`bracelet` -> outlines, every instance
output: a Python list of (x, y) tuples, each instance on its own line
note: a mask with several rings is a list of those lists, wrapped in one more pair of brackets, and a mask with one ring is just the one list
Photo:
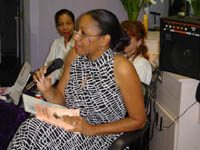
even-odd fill
[(49, 97), (43, 97), (48, 101), (49, 101), (53, 99), (55, 95), (55, 90), (53, 88), (53, 94)]

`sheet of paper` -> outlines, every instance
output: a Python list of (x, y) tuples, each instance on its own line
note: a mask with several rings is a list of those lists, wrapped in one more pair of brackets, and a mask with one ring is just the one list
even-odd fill
[(54, 125), (58, 126), (67, 130), (75, 128), (73, 126), (64, 122), (62, 118), (63, 115), (74, 116), (79, 116), (79, 110), (75, 109), (68, 109), (48, 107), (41, 106), (40, 104), (36, 104), (36, 106), (37, 118), (41, 120), (45, 121)]
[[(74, 116), (79, 116), (80, 112), (80, 110), (78, 109), (67, 109), (66, 107), (55, 104), (50, 103), (33, 97), (25, 94), (23, 94), (23, 98), (25, 111), (29, 112), (36, 115), (37, 118), (43, 121), (45, 121), (52, 124), (56, 126), (58, 126), (67, 130), (75, 128), (71, 125), (64, 122), (62, 117), (63, 115)], [(79, 134), (78, 132), (75, 133)]]
[(19, 99), (25, 86), (26, 85), (28, 80), (30, 76), (31, 69), (31, 65), (29, 63), (25, 61), (23, 66), (18, 76), (16, 82), (15, 80), (15, 84), (12, 87), (10, 91), (10, 96), (13, 100), (15, 105), (16, 104), (17, 105), (19, 103)]
[(36, 111), (35, 105), (38, 104), (40, 104), (42, 106), (48, 107), (61, 108), (66, 109), (66, 107), (59, 105), (47, 102), (43, 100), (35, 98), (35, 97), (30, 96), (26, 94), (23, 94), (23, 99), (25, 111), (36, 115), (37, 114)]
[(0, 99), (6, 101), (7, 100), (6, 96), (1, 96), (0, 94)]

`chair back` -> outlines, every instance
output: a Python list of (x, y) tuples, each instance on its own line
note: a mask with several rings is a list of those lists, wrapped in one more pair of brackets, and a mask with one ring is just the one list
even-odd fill
[(147, 121), (145, 125), (142, 129), (140, 129), (133, 131), (127, 132), (122, 135), (113, 143), (109, 149), (110, 150), (122, 150), (126, 147), (129, 146), (130, 149), (137, 149), (141, 150), (143, 146), (143, 143), (144, 137), (146, 133), (149, 128), (150, 124), (150, 120), (149, 116), (151, 109), (150, 111), (151, 97), (151, 86), (146, 84), (142, 82), (141, 85), (144, 98), (145, 109), (146, 111), (147, 117)]
[(146, 84), (142, 82), (141, 81), (142, 86), (142, 90), (144, 98), (145, 109), (148, 116), (150, 110), (148, 109), (150, 109), (150, 105), (151, 99), (150, 101), (151, 95), (151, 86)]

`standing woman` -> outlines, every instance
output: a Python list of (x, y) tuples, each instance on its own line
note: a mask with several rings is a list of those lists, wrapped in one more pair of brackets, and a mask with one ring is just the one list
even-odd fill
[(55, 89), (51, 85), (49, 76), (44, 77), (45, 68), (41, 68), (34, 77), (38, 87), (47, 101), (65, 106), (69, 109), (80, 109), (80, 116), (61, 116), (55, 118), (60, 118), (68, 124), (73, 126), (73, 129), (67, 130), (47, 123), (36, 118), (31, 118), (23, 122), (10, 143), (8, 149), (31, 149), (54, 150), (107, 150), (114, 141), (124, 132), (132, 131), (142, 128), (146, 121), (146, 115), (144, 107), (144, 103), (140, 81), (133, 66), (123, 55), (119, 54), (129, 42), (129, 37), (121, 29), (120, 24), (117, 18), (112, 12), (102, 9), (96, 9), (85, 13), (80, 18), (78, 26), (78, 30), (74, 35), (75, 44), (74, 49), (71, 49), (66, 59), (63, 75)]
[[(60, 58), (64, 60), (65, 60), (65, 58), (70, 49), (73, 47), (74, 43), (72, 36), (74, 31), (75, 25), (75, 19), (74, 15), (70, 10), (66, 9), (62, 9), (55, 13), (55, 21), (56, 27), (61, 37), (54, 40), (51, 45), (49, 53), (46, 59), (44, 64), (45, 66), (49, 66), (55, 58)], [(63, 66), (61, 69), (57, 70), (52, 73), (52, 84), (53, 84), (58, 80), (59, 80), (61, 76), (63, 71)]]
[(130, 38), (131, 38), (130, 43), (129, 45), (125, 47), (124, 53), (125, 55), (134, 66), (138, 74), (141, 81), (142, 82), (147, 84), (148, 85), (150, 84), (152, 76), (152, 68), (150, 62), (148, 61), (149, 57), (147, 53), (148, 51), (148, 49), (145, 43), (144, 39), (145, 39), (147, 34), (143, 24), (139, 21), (125, 21), (121, 23), (122, 29), (127, 32)]

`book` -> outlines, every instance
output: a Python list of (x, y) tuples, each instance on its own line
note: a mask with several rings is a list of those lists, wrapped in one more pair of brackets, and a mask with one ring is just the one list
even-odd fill
[[(38, 119), (62, 128), (66, 130), (72, 129), (75, 127), (65, 122), (64, 121), (62, 117), (62, 116), (66, 115), (71, 116), (79, 116), (80, 114), (80, 110), (78, 109), (67, 109), (66, 107), (48, 102), (45, 101), (25, 94), (23, 94), (23, 99), (25, 111), (31, 113), (35, 115)], [(78, 132), (75, 133), (79, 134)]]

